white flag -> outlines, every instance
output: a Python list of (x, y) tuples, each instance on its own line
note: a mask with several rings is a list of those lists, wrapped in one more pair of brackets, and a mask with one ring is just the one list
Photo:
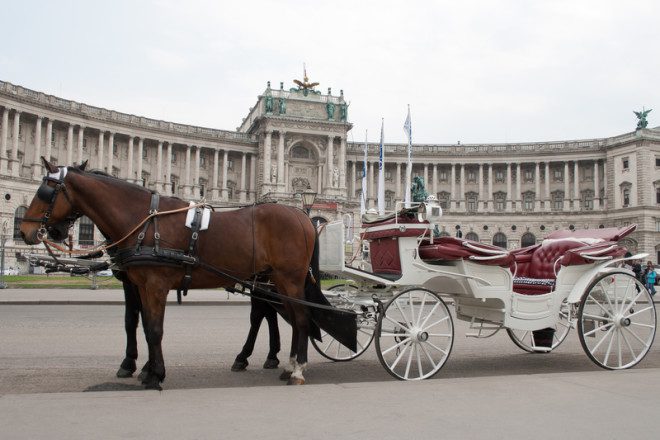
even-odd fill
[(406, 174), (405, 199), (404, 202), (406, 208), (410, 208), (411, 204), (411, 189), (412, 167), (412, 133), (411, 118), (410, 107), (408, 104), (408, 113), (403, 128), (407, 136), (408, 140), (408, 146), (407, 151), (408, 155), (407, 159)]
[(360, 201), (360, 212), (363, 216), (366, 212), (367, 185), (367, 152), (368, 148), (367, 143), (367, 138), (368, 136), (366, 130), (365, 132), (364, 155), (363, 161), (362, 184), (362, 191)]
[(384, 118), (382, 119), (381, 132), (379, 154), (379, 165), (378, 188), (378, 212), (380, 216), (384, 215), (385, 207), (385, 174), (384, 151)]

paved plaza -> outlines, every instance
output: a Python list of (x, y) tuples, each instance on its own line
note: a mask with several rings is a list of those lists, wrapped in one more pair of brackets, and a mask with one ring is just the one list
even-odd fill
[[(502, 331), (488, 340), (465, 339), (467, 325), (456, 321), (456, 338), (450, 360), (434, 378), (420, 382), (402, 382), (392, 379), (380, 365), (373, 345), (358, 360), (342, 363), (328, 362), (310, 347), (310, 363), (305, 387), (287, 387), (277, 379), (279, 371), (260, 369), (268, 347), (265, 323), (247, 371), (233, 374), (229, 369), (247, 334), (249, 308), (246, 299), (218, 291), (191, 291), (182, 306), (171, 304), (167, 308), (163, 346), (168, 375), (162, 392), (142, 390), (136, 379), (117, 379), (114, 374), (123, 355), (124, 336), (121, 291), (105, 290), (5, 290), (0, 292), (0, 330), (4, 344), (0, 358), (0, 426), (2, 439), (45, 438), (190, 438), (273, 439), (303, 436), (310, 438), (453, 438), (470, 439), (619, 438), (652, 439), (660, 434), (660, 398), (660, 350), (656, 341), (649, 355), (634, 369), (616, 372), (599, 369), (586, 357), (574, 332), (550, 355), (532, 355), (521, 352)], [(284, 360), (289, 343), (290, 327), (281, 321)], [(139, 329), (140, 362), (145, 360), (146, 346)]]

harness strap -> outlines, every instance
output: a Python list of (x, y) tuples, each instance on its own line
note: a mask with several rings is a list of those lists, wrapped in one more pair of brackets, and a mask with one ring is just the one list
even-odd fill
[(155, 243), (154, 248), (156, 253), (158, 253), (160, 235), (157, 228), (157, 217), (159, 201), (159, 194), (153, 191), (151, 198), (149, 212), (149, 216), (137, 238), (137, 241), (134, 249), (135, 255), (140, 253), (141, 246), (146, 234), (146, 232), (152, 221), (154, 224), (154, 239)]
[[(202, 222), (203, 212), (203, 207), (199, 206), (195, 208), (194, 215), (191, 225), (191, 231), (192, 231), (189, 243), (187, 256), (191, 257), (196, 263), (195, 250)], [(192, 269), (194, 264), (184, 263), (186, 270), (181, 286), (177, 290), (177, 302), (181, 305), (181, 295), (187, 296), (188, 290), (192, 280)]]

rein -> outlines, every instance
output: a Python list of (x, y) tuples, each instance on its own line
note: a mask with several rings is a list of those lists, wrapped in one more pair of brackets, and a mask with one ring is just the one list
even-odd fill
[(146, 217), (124, 236), (121, 239), (110, 244), (104, 244), (96, 246), (95, 248), (82, 250), (67, 249), (45, 238), (40, 239), (43, 243), (51, 246), (59, 251), (71, 254), (93, 253), (99, 251), (103, 252), (122, 243), (137, 231), (142, 226), (153, 218), (160, 216), (169, 215), (200, 207), (205, 205), (205, 203), (201, 202), (200, 203), (172, 210), (156, 212), (151, 213)]

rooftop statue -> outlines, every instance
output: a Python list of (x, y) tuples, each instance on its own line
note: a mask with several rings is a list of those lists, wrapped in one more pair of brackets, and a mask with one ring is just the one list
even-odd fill
[(639, 129), (642, 129), (647, 127), (648, 123), (646, 116), (653, 110), (651, 109), (647, 110), (643, 109), (643, 110), (639, 112), (635, 111), (634, 112), (638, 119), (637, 127), (635, 128)]
[(412, 202), (423, 202), (427, 200), (428, 194), (425, 188), (424, 183), (424, 179), (419, 176), (414, 176), (411, 188), (412, 194)]
[(307, 76), (306, 70), (306, 66), (304, 64), (304, 72), (303, 81), (298, 80), (294, 79), (293, 81), (298, 87), (298, 91), (302, 91), (305, 97), (307, 96), (309, 91), (321, 94), (312, 89), (320, 84), (317, 82), (310, 83)]

